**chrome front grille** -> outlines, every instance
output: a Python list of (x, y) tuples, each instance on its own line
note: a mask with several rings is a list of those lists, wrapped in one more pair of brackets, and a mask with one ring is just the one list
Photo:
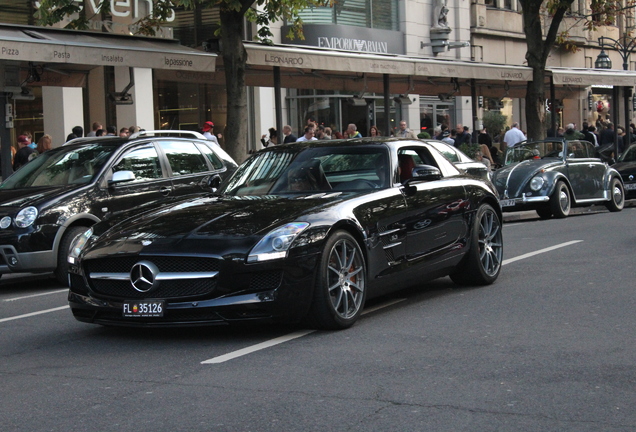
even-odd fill
[[(217, 259), (202, 257), (164, 256), (130, 256), (126, 257), (112, 257), (101, 259), (88, 260), (83, 263), (86, 276), (93, 291), (103, 296), (114, 299), (138, 299), (143, 298), (184, 299), (195, 298), (212, 294), (217, 287), (218, 271), (221, 263)], [(131, 268), (141, 262), (153, 263), (157, 271), (153, 277), (155, 281), (152, 288), (146, 291), (141, 291), (135, 288), (131, 280)]]

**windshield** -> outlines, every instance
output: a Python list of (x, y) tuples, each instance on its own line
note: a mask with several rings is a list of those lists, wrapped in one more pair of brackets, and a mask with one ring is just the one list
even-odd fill
[(563, 158), (563, 142), (559, 141), (547, 142), (538, 142), (526, 142), (507, 149), (505, 160), (505, 165), (522, 161), (527, 160), (549, 158)]
[(636, 161), (636, 145), (632, 145), (619, 157), (619, 161), (622, 162), (632, 162)]
[(76, 185), (89, 183), (119, 146), (102, 144), (92, 144), (88, 145), (62, 147), (48, 151), (40, 155), (25, 165), (8, 178), (0, 185), (0, 189), (15, 189), (31, 187)]
[(379, 146), (367, 147), (350, 147), (284, 148), (278, 148), (273, 151), (259, 153), (246, 161), (229, 180), (220, 192), (230, 195), (246, 196), (280, 194), (303, 194), (316, 192), (366, 190), (380, 189), (389, 186), (389, 161), (387, 149)]

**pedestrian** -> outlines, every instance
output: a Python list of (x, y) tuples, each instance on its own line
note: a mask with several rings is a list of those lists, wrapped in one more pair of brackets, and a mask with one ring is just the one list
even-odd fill
[(283, 127), (283, 134), (285, 137), (283, 143), (285, 144), (293, 142), (296, 142), (298, 138), (294, 135), (292, 133), (292, 129), (290, 125), (286, 125), (284, 126)]
[(297, 139), (297, 142), (312, 141), (318, 139), (313, 135), (315, 134), (314, 129), (312, 126), (306, 126), (304, 131), (304, 135)]
[(279, 144), (278, 143), (278, 136), (277, 132), (275, 128), (272, 127), (268, 129), (269, 134), (269, 138), (267, 134), (263, 134), (261, 138), (261, 142), (264, 147), (268, 147), (270, 144), (275, 145)]
[(484, 126), (478, 135), (478, 144), (484, 144), (490, 149), (492, 146), (492, 139)]
[(378, 137), (382, 135), (377, 127), (377, 126), (374, 125), (370, 127), (370, 137)]
[(98, 130), (103, 129), (103, 127), (101, 123), (97, 121), (94, 121), (92, 125), (92, 130), (85, 136), (90, 137), (100, 136), (96, 134)]
[(526, 138), (523, 132), (519, 128), (518, 122), (514, 122), (511, 128), (506, 133), (503, 140), (504, 144), (508, 147), (512, 147), (518, 143), (524, 141)]
[(362, 136), (358, 130), (357, 132), (357, 127), (354, 123), (350, 123), (352, 124), (349, 124), (347, 129), (344, 134), (344, 138), (361, 138)]
[(590, 125), (588, 128), (588, 132), (592, 135), (589, 136), (595, 141), (591, 141), (597, 148), (599, 145), (599, 137), (597, 133), (596, 128), (594, 125)]
[(449, 133), (449, 130), (447, 129), (443, 131), (441, 141), (446, 143), (454, 147), (455, 145), (455, 140), (453, 136), (454, 135), (456, 135), (455, 129), (451, 129)]
[(20, 168), (25, 165), (30, 161), (29, 157), (35, 150), (29, 146), (30, 142), (26, 135), (19, 135), (17, 138), (19, 148), (16, 153), (13, 162), (13, 170), (16, 171)]
[(38, 141), (36, 150), (38, 154), (41, 154), (51, 149), (52, 147), (52, 139), (51, 135), (45, 134)]
[(205, 138), (211, 141), (218, 146), (220, 146), (217, 137), (214, 133), (214, 123), (211, 121), (206, 121), (203, 125), (201, 131), (202, 129), (202, 133)]
[(602, 130), (600, 134), (600, 144), (601, 146), (609, 144), (613, 144), (615, 140), (615, 133), (613, 124), (611, 122), (607, 122), (605, 125), (605, 129)]
[(98, 137), (104, 136), (106, 132), (104, 129), (99, 129), (95, 132), (95, 136)]
[(325, 127), (324, 134), (324, 139), (327, 140), (331, 140), (333, 135), (332, 129), (329, 127)]
[(399, 128), (395, 135), (397, 137), (408, 138), (417, 139), (417, 135), (411, 130), (407, 127), (407, 123), (404, 119), (399, 122)]
[(491, 171), (491, 162), (488, 158), (484, 157), (480, 149), (475, 153), (475, 159), (479, 162), (483, 163), (487, 168), (488, 171)]
[(111, 126), (107, 126), (106, 131), (106, 135), (109, 136), (115, 136), (116, 134), (116, 126), (110, 125)]
[(571, 123), (566, 126), (565, 134), (564, 132), (564, 138), (566, 141), (573, 140), (580, 140), (585, 139), (585, 135), (582, 133), (576, 130), (575, 124)]
[(79, 137), (83, 137), (83, 128), (80, 126), (76, 126), (72, 128), (72, 133), (67, 136), (66, 141), (67, 142), (71, 140)]
[[(587, 122), (583, 122), (581, 133), (584, 135), (584, 139), (588, 141), (596, 146), (598, 146), (598, 144), (596, 140), (596, 136), (594, 135), (593, 131), (590, 130), (590, 127)], [(591, 127), (594, 128), (594, 126)]]

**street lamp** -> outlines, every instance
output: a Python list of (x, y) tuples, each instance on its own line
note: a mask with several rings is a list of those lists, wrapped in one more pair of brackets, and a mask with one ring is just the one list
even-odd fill
[[(636, 40), (633, 38), (628, 38), (626, 34), (619, 40), (604, 36), (599, 37), (598, 42), (601, 48), (601, 52), (598, 56), (595, 62), (595, 67), (599, 69), (612, 69), (612, 63), (609, 57), (605, 52), (603, 48), (606, 46), (613, 48), (619, 53), (623, 61), (623, 70), (627, 71), (629, 66), (629, 58), (636, 48)], [(624, 148), (631, 143), (631, 137), (629, 107), (629, 99), (631, 92), (631, 88), (625, 86), (624, 91), (625, 117), (626, 123), (625, 129), (626, 133), (627, 143), (623, 143)], [(615, 119), (615, 158), (618, 159), (618, 137), (616, 129), (617, 122)], [(617, 120), (617, 111), (614, 111), (616, 115)]]

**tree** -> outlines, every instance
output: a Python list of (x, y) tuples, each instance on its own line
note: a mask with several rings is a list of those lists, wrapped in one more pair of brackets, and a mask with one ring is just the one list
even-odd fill
[[(545, 96), (545, 85), (544, 80), (547, 60), (553, 46), (557, 43), (563, 46), (566, 50), (577, 51), (577, 47), (568, 41), (568, 31), (559, 31), (559, 27), (574, 1), (575, 0), (519, 0), (523, 11), (523, 29), (526, 36), (526, 42), (527, 46), (526, 59), (533, 72), (533, 80), (527, 83), (526, 102), (526, 114), (527, 130), (532, 132), (532, 138), (539, 139), (544, 138), (545, 110), (544, 106)], [(619, 0), (592, 0), (590, 7), (593, 12), (588, 16), (580, 16), (577, 21), (577, 25), (583, 25), (589, 30), (594, 30), (597, 26), (613, 24), (616, 16), (622, 12)], [(543, 24), (542, 17), (550, 22), (547, 32), (543, 34)], [(543, 13), (547, 10), (547, 14)]]
[[(156, 27), (162, 24), (177, 6), (192, 10), (198, 5), (220, 8), (220, 20), (218, 33), (221, 41), (221, 53), (225, 70), (227, 101), (227, 129), (225, 135), (225, 141), (228, 153), (238, 162), (243, 161), (247, 155), (245, 144), (247, 140), (247, 98), (245, 78), (247, 55), (243, 42), (245, 27), (245, 19), (258, 25), (258, 40), (265, 43), (272, 43), (272, 34), (269, 28), (269, 24), (282, 19), (292, 23), (290, 36), (302, 38), (302, 22), (298, 16), (300, 11), (309, 7), (332, 5), (329, 0), (154, 0), (153, 16), (144, 18), (140, 23), (140, 33), (152, 35)], [(78, 14), (78, 18), (72, 21), (66, 27), (80, 29), (87, 28), (88, 18), (85, 13), (86, 8), (82, 8), (72, 0), (42, 0), (36, 16), (40, 25), (50, 25), (60, 21), (69, 15)], [(110, 9), (110, 0), (98, 0), (98, 14), (107, 14)]]

